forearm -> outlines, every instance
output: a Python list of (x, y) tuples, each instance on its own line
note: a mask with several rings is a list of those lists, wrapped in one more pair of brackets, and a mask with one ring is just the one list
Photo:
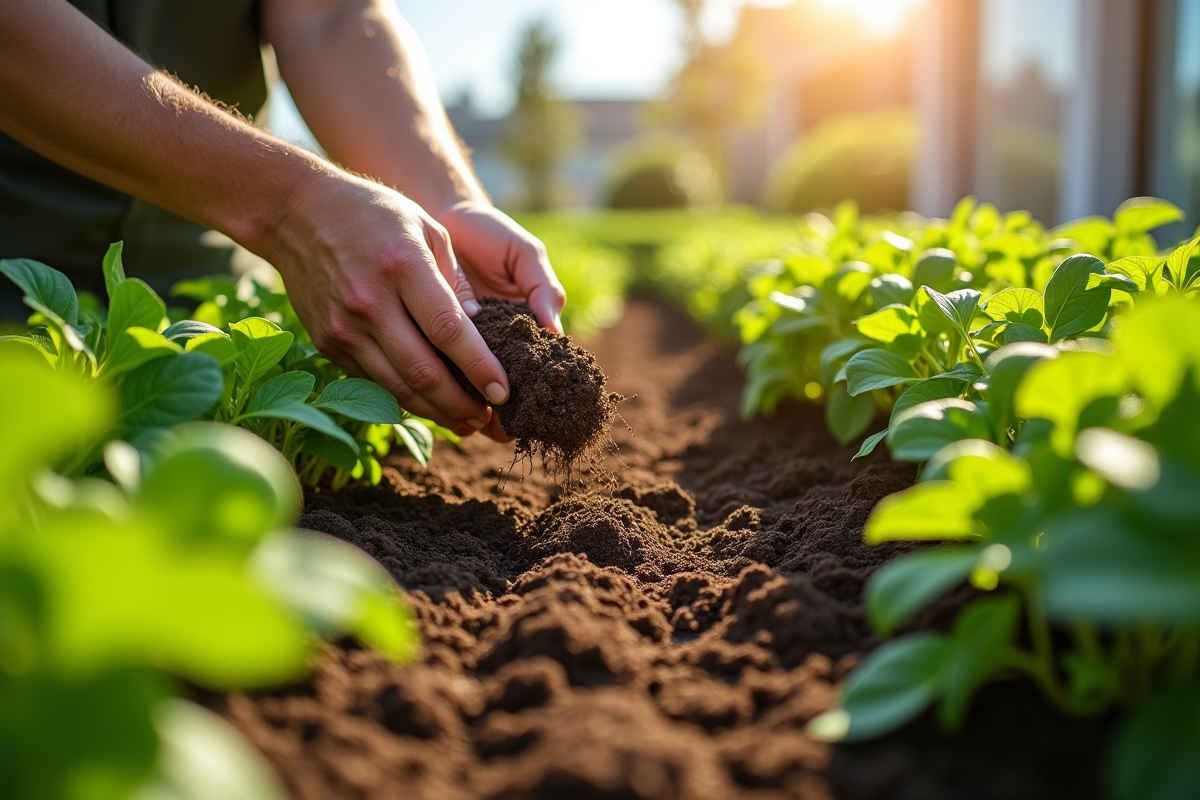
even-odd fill
[(0, 10), (0, 128), (35, 151), (75, 171), (224, 232), (251, 249), (264, 254), (273, 247), (272, 214), (297, 186), (329, 167), (312, 155), (283, 143), (210, 104), (142, 60), (63, 0), (4, 0)]
[(265, 34), (275, 49), (283, 77), (313, 133), (336, 162), (402, 190), (436, 216), (439, 210), (462, 200), (487, 200), (445, 115), (424, 51), (415, 34), (390, 3), (372, 0), (265, 0), (262, 13)]

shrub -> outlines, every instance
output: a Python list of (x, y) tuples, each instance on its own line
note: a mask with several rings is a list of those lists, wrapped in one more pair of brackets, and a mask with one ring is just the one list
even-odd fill
[(716, 204), (720, 199), (720, 180), (709, 158), (685, 141), (674, 137), (653, 136), (635, 140), (623, 148), (615, 158), (606, 193), (606, 206), (613, 208), (652, 208), (692, 207)]

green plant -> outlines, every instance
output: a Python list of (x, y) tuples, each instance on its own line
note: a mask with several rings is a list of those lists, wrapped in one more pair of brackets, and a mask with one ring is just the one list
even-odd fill
[(634, 140), (623, 147), (614, 158), (605, 193), (607, 207), (615, 209), (635, 209), (715, 206), (721, 199), (720, 179), (710, 160), (704, 153), (689, 145), (687, 141), (660, 135), (652, 135)]
[[(951, 633), (912, 633), (890, 641), (873, 653), (846, 681), (837, 710), (815, 720), (811, 731), (825, 738), (855, 740), (880, 736), (936, 703), (938, 720), (949, 729), (961, 724), (974, 691), (988, 681), (1023, 676), (1035, 681), (1049, 701), (1067, 713), (1092, 717), (1117, 706), (1126, 710), (1108, 766), (1110, 793), (1118, 800), (1190, 797), (1200, 793), (1200, 725), (1200, 545), (1195, 536), (1200, 504), (1200, 305), (1195, 303), (1191, 261), (1198, 244), (1193, 240), (1163, 259), (1110, 264), (1144, 289), (1137, 307), (1112, 327), (1115, 343), (1072, 346), (1022, 343), (1003, 346), (987, 359), (989, 397), (984, 415), (1011, 433), (1011, 451), (984, 436), (965, 436), (933, 452), (916, 486), (882, 501), (864, 529), (868, 541), (925, 540), (951, 543), (903, 557), (882, 568), (866, 587), (867, 612), (880, 635), (890, 635), (949, 588), (969, 580), (981, 593), (960, 612)], [(1093, 270), (1092, 289), (1109, 280)]]
[(317, 484), (332, 464), (334, 488), (363, 475), (378, 483), (381, 473), (378, 458), (387, 453), (394, 436), (423, 464), (431, 454), (433, 434), (425, 423), (401, 411), (393, 397), (373, 382), (349, 377), (317, 352), (283, 294), (252, 281), (238, 287), (228, 278), (220, 277), (182, 283), (176, 293), (201, 302), (193, 319), (170, 320), (165, 303), (142, 281), (125, 277), (119, 242), (110, 248), (103, 264), (109, 307), (86, 295), (82, 303), (65, 275), (43, 264), (25, 259), (0, 261), (0, 271), (24, 291), (26, 303), (34, 310), (33, 327), (26, 335), (2, 337), (3, 341), (35, 350), (58, 371), (117, 386), (121, 406), (112, 426), (84, 445), (67, 474), (81, 474), (98, 461), (104, 442), (121, 437), (144, 450), (173, 425), (204, 417), (251, 429), (282, 452), (306, 484)]
[[(303, 676), (320, 636), (352, 634), (394, 659), (410, 656), (416, 631), (387, 575), (378, 564), (354, 548), (321, 535), (287, 530), (299, 513), (301, 489), (283, 457), (251, 433), (211, 422), (188, 422), (166, 432), (142, 452), (116, 439), (104, 446), (103, 461), (114, 483), (91, 478), (72, 480), (54, 472), (116, 426), (123, 407), (116, 387), (49, 362), (39, 346), (4, 346), (0, 372), (10, 390), (0, 396), (0, 624), (0, 795), (51, 800), (106, 800), (110, 798), (281, 797), (269, 771), (235, 732), (213, 714), (181, 699), (187, 683), (217, 691), (268, 686)], [(65, 324), (71, 310), (67, 293), (36, 293)]]

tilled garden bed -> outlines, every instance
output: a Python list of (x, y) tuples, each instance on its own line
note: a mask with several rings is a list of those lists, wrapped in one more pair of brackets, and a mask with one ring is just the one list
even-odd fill
[[(982, 692), (963, 732), (945, 737), (927, 716), (885, 740), (866, 745), (830, 747), (805, 737), (804, 724), (831, 706), (837, 681), (875, 643), (861, 606), (863, 584), (873, 571), (904, 548), (863, 544), (862, 525), (879, 499), (912, 483), (916, 471), (881, 454), (856, 462), (828, 436), (818, 407), (785, 406), (773, 420), (738, 421), (741, 376), (731, 357), (702, 336), (685, 317), (652, 300), (634, 299), (621, 323), (594, 344), (611, 390), (626, 396), (613, 435), (619, 450), (586, 476), (589, 488), (567, 492), (520, 464), (506, 480), (513, 448), (472, 437), (460, 452), (441, 446), (427, 473), (407, 459), (394, 459), (380, 487), (310, 495), (301, 525), (349, 540), (380, 560), (406, 591), (425, 641), (420, 662), (400, 667), (361, 649), (330, 647), (309, 683), (267, 694), (229, 697), (223, 712), (261, 749), (295, 798), (427, 798), (431, 800), (548, 798), (830, 798), (1059, 800), (1096, 797), (1106, 726), (1056, 717), (1028, 689), (1006, 684)], [(918, 626), (942, 628), (952, 619), (953, 599), (925, 613)]]

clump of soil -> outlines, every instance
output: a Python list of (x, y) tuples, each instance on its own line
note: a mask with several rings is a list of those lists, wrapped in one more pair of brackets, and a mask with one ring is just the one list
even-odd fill
[[(586, 460), (609, 441), (609, 431), (621, 396), (606, 390), (607, 378), (590, 352), (538, 325), (528, 304), (495, 298), (482, 298), (480, 311), (472, 321), (507, 373), (511, 389), (509, 401), (496, 409), (502, 429), (517, 440), (517, 456), (541, 456), (549, 472), (570, 478), (577, 464)], [(456, 366), (450, 367), (462, 387), (478, 399), (485, 400)]]
[[(1107, 721), (1067, 720), (1053, 713), (1026, 683), (991, 686), (976, 697), (964, 729), (947, 737), (929, 713), (894, 735), (864, 745), (832, 747), (806, 737), (805, 723), (834, 704), (838, 684), (853, 664), (878, 645), (863, 610), (863, 586), (872, 573), (909, 546), (868, 547), (861, 536), (868, 513), (882, 497), (911, 485), (915, 469), (877, 454), (856, 462), (828, 436), (819, 408), (786, 404), (773, 420), (737, 420), (740, 375), (733, 361), (667, 308), (634, 300), (621, 324), (596, 344), (617, 389), (639, 396), (626, 413), (638, 433), (618, 428), (619, 484), (611, 493), (570, 494), (543, 480), (498, 485), (494, 464), (510, 460), (508, 447), (474, 436), (458, 451), (443, 447), (426, 471), (401, 455), (385, 466), (386, 485), (308, 496), (302, 524), (351, 541), (378, 559), (403, 588), (422, 635), (422, 657), (404, 666), (348, 644), (326, 649), (310, 681), (280, 691), (230, 697), (221, 711), (265, 754), (294, 800), (557, 800), (934, 800), (1096, 800)], [(953, 600), (922, 615), (918, 626), (945, 629), (955, 609)]]

